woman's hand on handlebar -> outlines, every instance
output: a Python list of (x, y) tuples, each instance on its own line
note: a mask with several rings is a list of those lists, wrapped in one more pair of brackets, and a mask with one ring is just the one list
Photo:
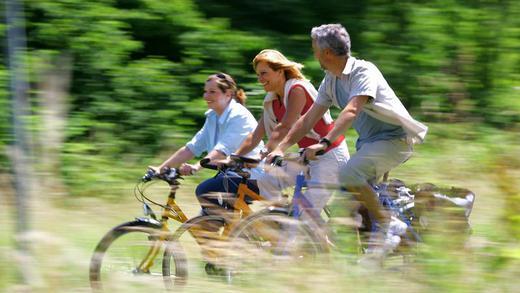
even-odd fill
[(257, 167), (258, 165), (258, 163), (244, 163), (244, 167), (247, 168), (252, 169)]
[(183, 163), (178, 169), (181, 175), (186, 176), (192, 175), (198, 171), (199, 171), (201, 167), (198, 163), (196, 164), (191, 164)]
[(148, 170), (149, 169), (153, 170), (155, 174), (161, 174), (165, 173), (167, 169), (166, 167), (156, 166), (148, 166)]
[(271, 164), (276, 157), (283, 157), (285, 153), (277, 148), (276, 148), (266, 156), (265, 162), (269, 164)]

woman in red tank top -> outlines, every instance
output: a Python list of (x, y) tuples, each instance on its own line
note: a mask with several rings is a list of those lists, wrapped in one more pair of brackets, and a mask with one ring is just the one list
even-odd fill
[[(312, 85), (301, 72), (302, 65), (289, 60), (279, 51), (267, 49), (260, 52), (253, 60), (253, 66), (258, 76), (258, 80), (262, 85), (267, 93), (264, 99), (264, 110), (257, 127), (249, 136), (238, 150), (237, 154), (245, 154), (259, 144), (263, 137), (267, 134), (268, 140), (262, 153), (263, 157), (274, 149), (287, 134), (299, 117), (308, 111), (314, 102), (317, 92)], [(315, 144), (332, 129), (334, 125), (329, 113), (327, 112), (314, 127), (312, 131), (299, 141), (298, 145), (303, 148)], [(327, 150), (335, 148), (345, 140), (343, 136), (334, 141)]]

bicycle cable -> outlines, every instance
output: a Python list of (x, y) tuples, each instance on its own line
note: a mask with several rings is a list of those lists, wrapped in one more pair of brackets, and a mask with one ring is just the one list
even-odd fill
[[(145, 204), (145, 202), (153, 204), (169, 211), (176, 214), (178, 213), (173, 209), (167, 205), (164, 205), (153, 200), (146, 196), (145, 191), (147, 189), (152, 185), (156, 183), (157, 182), (150, 182), (150, 184), (140, 183), (135, 186), (134, 190), (134, 194), (137, 200), (142, 203)], [(136, 193), (135, 190), (137, 190), (140, 195), (141, 199), (138, 198)], [(145, 186), (143, 187), (145, 188), (140, 188), (141, 185)]]

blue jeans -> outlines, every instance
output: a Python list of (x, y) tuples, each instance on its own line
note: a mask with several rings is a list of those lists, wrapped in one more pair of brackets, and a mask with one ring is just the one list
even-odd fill
[[(232, 172), (228, 172), (225, 174), (219, 173), (214, 177), (206, 180), (197, 186), (195, 193), (203, 209), (203, 213), (207, 212), (207, 209), (218, 206), (228, 209), (232, 209), (232, 203), (230, 203), (229, 199), (235, 198), (238, 190), (238, 186), (243, 178)], [(247, 184), (248, 188), (257, 193), (260, 193), (256, 181), (257, 180), (247, 180)], [(251, 199), (246, 196), (246, 202), (250, 203)]]

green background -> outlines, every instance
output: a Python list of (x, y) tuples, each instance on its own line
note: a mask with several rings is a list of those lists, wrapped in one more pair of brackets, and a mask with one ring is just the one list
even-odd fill
[[(432, 182), (439, 185), (464, 187), (476, 192), (477, 200), (472, 218), (474, 233), (467, 248), (452, 250), (433, 245), (427, 249), (411, 280), (399, 275), (383, 274), (381, 281), (373, 283), (359, 271), (350, 276), (346, 267), (312, 272), (314, 283), (304, 286), (300, 290), (366, 291), (407, 288), (411, 291), (511, 291), (518, 283), (520, 220), (519, 166), (520, 78), (520, 1), (474, 1), (440, 0), (426, 1), (238, 0), (221, 1), (197, 0), (26, 0), (24, 6), (27, 48), (23, 55), (26, 66), (24, 72), (30, 87), (27, 114), (23, 118), (29, 139), (31, 182), (29, 215), (34, 263), (21, 265), (15, 253), (16, 208), (12, 183), (13, 115), (9, 84), (11, 73), (8, 69), (7, 42), (0, 42), (0, 189), (2, 203), (0, 249), (0, 289), (8, 292), (30, 288), (42, 291), (67, 292), (85, 290), (88, 259), (95, 244), (111, 226), (140, 214), (139, 205), (131, 196), (133, 185), (149, 165), (157, 165), (190, 138), (203, 124), (206, 107), (201, 94), (207, 75), (220, 71), (231, 74), (248, 95), (247, 105), (257, 118), (264, 93), (251, 66), (251, 60), (262, 48), (278, 49), (291, 59), (305, 65), (304, 73), (316, 87), (324, 75), (312, 54), (309, 34), (312, 27), (325, 23), (342, 23), (351, 35), (353, 56), (375, 63), (412, 115), (431, 128), (425, 144), (416, 147), (416, 157), (391, 173), (407, 182)], [(197, 204), (193, 197), (194, 185), (212, 173), (207, 173), (187, 179), (182, 192), (189, 210), (196, 214)], [(263, 290), (259, 287), (229, 288), (218, 282), (200, 279), (192, 289), (197, 293), (213, 286), (217, 290)], [(282, 275), (264, 290), (294, 291), (295, 277)], [(41, 282), (22, 286), (20, 269), (33, 266)], [(348, 144), (352, 153), (356, 135), (348, 131)], [(0, 34), (3, 40), (7, 39), (6, 23), (1, 22)], [(3, 16), (6, 6), (0, 6)]]

